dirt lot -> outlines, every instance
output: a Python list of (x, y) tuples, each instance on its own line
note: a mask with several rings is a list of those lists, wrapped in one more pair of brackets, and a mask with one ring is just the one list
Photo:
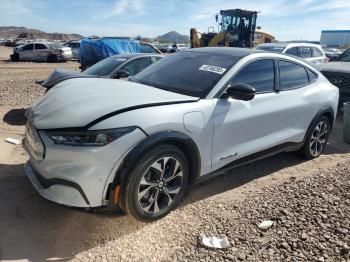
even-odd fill
[[(75, 62), (53, 64), (41, 63), (13, 63), (6, 61), (11, 50), (0, 46), (0, 222), (0, 260), (42, 261), (48, 259), (52, 260), (105, 261), (232, 261), (240, 260), (262, 261), (349, 261), (350, 229), (350, 145), (343, 144), (341, 117), (337, 122), (325, 154), (316, 160), (306, 161), (294, 153), (281, 154), (237, 169), (228, 174), (201, 185), (196, 186), (188, 196), (182, 206), (165, 218), (150, 224), (140, 223), (121, 213), (94, 213), (59, 206), (43, 199), (37, 194), (24, 174), (23, 167), (27, 157), (21, 146), (16, 146), (3, 142), (6, 137), (22, 138), (24, 130), (23, 108), (25, 108), (42, 95), (44, 90), (33, 81), (44, 79), (56, 67), (77, 69), (79, 65)], [(202, 234), (219, 236), (223, 234), (227, 235), (231, 245), (228, 249), (221, 251), (211, 250), (201, 247), (198, 239)], [(257, 224), (266, 218), (275, 221), (274, 226), (266, 231), (257, 230)]]

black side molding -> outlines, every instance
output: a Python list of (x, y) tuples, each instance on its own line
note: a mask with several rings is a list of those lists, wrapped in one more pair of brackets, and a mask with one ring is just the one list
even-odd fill
[(233, 161), (230, 163), (206, 175), (200, 176), (197, 182), (198, 183), (199, 183), (212, 178), (223, 174), (235, 168), (266, 158), (274, 155), (279, 153), (297, 150), (301, 148), (303, 146), (303, 142), (301, 143), (294, 143), (290, 142), (288, 143), (284, 143), (276, 146), (256, 153)]

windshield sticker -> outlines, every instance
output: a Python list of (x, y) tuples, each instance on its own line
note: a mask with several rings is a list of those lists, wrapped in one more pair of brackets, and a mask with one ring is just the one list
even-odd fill
[(211, 72), (222, 75), (222, 74), (226, 72), (227, 69), (225, 68), (220, 67), (216, 66), (208, 65), (202, 65), (199, 69), (199, 70)]

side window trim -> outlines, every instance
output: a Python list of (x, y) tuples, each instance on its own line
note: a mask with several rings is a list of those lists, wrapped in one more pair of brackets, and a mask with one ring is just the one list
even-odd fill
[[(310, 82), (310, 76), (308, 70), (305, 66), (293, 61), (288, 60), (284, 59), (280, 58), (282, 59), (277, 59), (278, 69), (278, 88), (279, 86), (278, 92), (282, 92), (289, 91), (302, 88), (307, 86), (311, 84), (313, 82)], [(299, 66), (303, 68), (305, 71), (308, 78), (308, 83), (294, 87), (286, 89), (281, 90), (280, 87), (280, 68), (279, 63), (280, 61), (284, 61), (285, 62), (294, 64)]]
[[(317, 81), (319, 76), (317, 73), (312, 70), (308, 68), (306, 68), (307, 74), (308, 74), (309, 84), (313, 83)], [(312, 79), (311, 74), (315, 74), (317, 76)]]
[(279, 69), (279, 60), (275, 58), (274, 61), (274, 66), (275, 78), (274, 85), (275, 83), (274, 89), (276, 93), (279, 93), (280, 91), (280, 83), (279, 79), (280, 74)]

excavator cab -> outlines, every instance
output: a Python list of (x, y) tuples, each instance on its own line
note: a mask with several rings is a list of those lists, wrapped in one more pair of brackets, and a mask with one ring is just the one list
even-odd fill
[(191, 47), (219, 46), (236, 47), (253, 47), (255, 29), (256, 29), (257, 11), (250, 11), (239, 9), (231, 9), (229, 10), (221, 10), (219, 14), (216, 15), (216, 21), (219, 23), (218, 28), (219, 28), (218, 33), (211, 32), (205, 33), (200, 33), (195, 29), (191, 29)]

